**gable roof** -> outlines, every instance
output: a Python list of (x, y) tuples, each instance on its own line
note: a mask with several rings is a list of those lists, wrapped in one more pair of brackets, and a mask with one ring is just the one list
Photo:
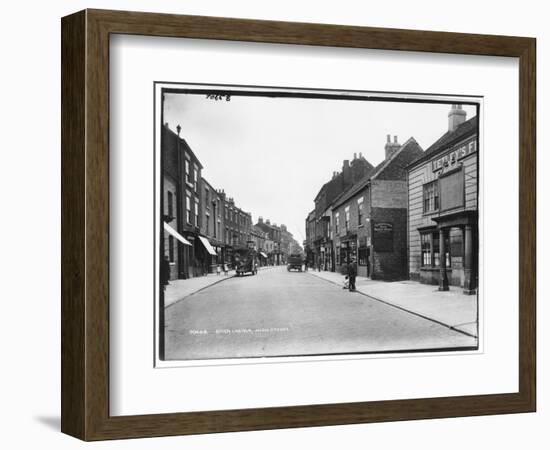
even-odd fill
[(437, 140), (426, 150), (422, 156), (409, 164), (409, 168), (417, 164), (426, 160), (442, 151), (446, 150), (456, 143), (476, 133), (478, 129), (478, 117), (474, 116), (461, 124), (452, 132), (448, 131)]
[(401, 153), (407, 148), (414, 146), (416, 146), (421, 149), (414, 137), (410, 137), (389, 159), (385, 159), (370, 171), (356, 183), (354, 184), (347, 190), (333, 200), (332, 204), (333, 208), (339, 206), (351, 198), (367, 186), (369, 182), (379, 176), (390, 163)]

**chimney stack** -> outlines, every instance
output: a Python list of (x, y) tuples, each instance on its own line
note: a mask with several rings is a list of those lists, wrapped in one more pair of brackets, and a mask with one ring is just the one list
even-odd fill
[(177, 132), (178, 137), (179, 136), (181, 131), (181, 126), (178, 124), (176, 128)]
[(466, 112), (462, 108), (462, 106), (457, 104), (453, 104), (448, 114), (448, 131), (451, 132), (455, 131), (457, 127), (461, 124), (465, 122), (466, 118)]
[(347, 187), (351, 182), (352, 184), (352, 174), (349, 160), (343, 160), (342, 178), (343, 187)]
[(394, 135), (394, 140), (395, 141), (391, 142), (391, 135), (387, 134), (387, 142), (385, 146), (385, 156), (386, 160), (392, 157), (401, 147), (402, 146), (398, 143), (398, 139), (397, 135)]

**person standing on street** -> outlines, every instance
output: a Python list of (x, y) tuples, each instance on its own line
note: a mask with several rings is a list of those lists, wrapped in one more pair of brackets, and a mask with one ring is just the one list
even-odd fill
[(355, 283), (356, 283), (357, 270), (357, 266), (355, 260), (355, 258), (352, 258), (348, 267), (349, 287), (349, 291), (353, 293), (356, 289)]

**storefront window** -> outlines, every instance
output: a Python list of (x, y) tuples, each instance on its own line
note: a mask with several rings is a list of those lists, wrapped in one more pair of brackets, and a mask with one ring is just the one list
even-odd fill
[(440, 251), (439, 253), (440, 248), (439, 239), (439, 232), (435, 232), (433, 235), (433, 266), (438, 267), (439, 267), (440, 263)]
[(368, 258), (368, 254), (367, 247), (360, 247), (358, 251), (358, 262), (360, 266), (366, 266), (367, 264)]
[(421, 234), (421, 254), (422, 266), (432, 266), (431, 241), (431, 234)]
[(172, 236), (170, 234), (169, 239), (169, 262), (172, 263), (174, 262), (174, 240)]
[[(440, 263), (440, 246), (439, 231), (431, 233), (425, 233), (421, 234), (421, 256), (422, 266), (427, 267), (439, 267)], [(450, 253), (449, 238), (447, 234), (445, 239), (446, 257), (445, 256), (446, 267), (450, 267)]]

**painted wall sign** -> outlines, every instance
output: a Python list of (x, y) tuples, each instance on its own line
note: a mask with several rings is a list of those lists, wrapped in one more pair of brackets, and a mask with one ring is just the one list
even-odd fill
[(389, 222), (375, 222), (373, 225), (373, 232), (374, 250), (380, 252), (393, 252), (393, 223)]
[(432, 171), (443, 170), (454, 167), (460, 160), (476, 152), (477, 150), (477, 141), (474, 139), (469, 142), (462, 145), (456, 148), (450, 152), (443, 156), (437, 159), (432, 161)]

